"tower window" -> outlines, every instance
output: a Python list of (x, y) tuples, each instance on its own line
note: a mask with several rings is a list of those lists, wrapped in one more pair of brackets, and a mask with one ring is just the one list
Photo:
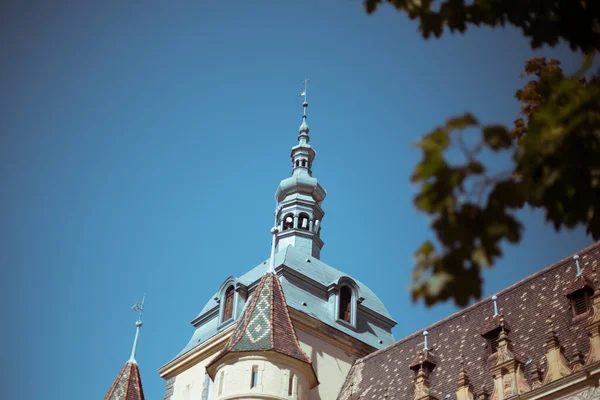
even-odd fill
[(257, 386), (258, 380), (258, 366), (254, 365), (253, 367), (252, 365), (251, 379), (251, 383), (250, 388), (254, 388)]
[(288, 396), (292, 396), (293, 392), (294, 384), (294, 373), (292, 372), (290, 372), (288, 387)]
[(587, 291), (583, 290), (576, 291), (571, 297), (571, 304), (573, 311), (573, 316), (578, 316), (584, 314), (588, 311), (589, 305), (589, 295)]
[(225, 294), (225, 299), (223, 315), (223, 321), (226, 321), (232, 318), (233, 314), (234, 292), (234, 288), (233, 286), (229, 286), (226, 291)]
[(342, 286), (340, 290), (339, 307), (339, 318), (346, 322), (351, 323), (351, 319), (352, 305), (351, 303), (352, 299), (352, 293), (351, 289), (347, 286)]
[(302, 166), (305, 167), (306, 167), (306, 160), (302, 160)]
[(300, 161), (298, 160), (297, 159), (295, 163), (296, 167), (299, 167), (300, 165)]
[(301, 213), (299, 216), (299, 220), (298, 222), (299, 228), (305, 230), (309, 230), (309, 221), (310, 219), (308, 215), (304, 213)]
[(283, 224), (283, 230), (293, 229), (294, 221), (293, 214), (288, 214), (284, 217)]

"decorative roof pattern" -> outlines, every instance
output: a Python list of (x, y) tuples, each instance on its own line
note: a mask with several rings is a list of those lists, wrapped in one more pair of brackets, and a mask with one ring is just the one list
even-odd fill
[(138, 365), (134, 362), (127, 362), (123, 367), (108, 391), (103, 400), (143, 400), (145, 399)]
[(310, 359), (300, 347), (289, 313), (281, 285), (276, 274), (272, 273), (266, 273), (261, 280), (252, 299), (248, 304), (236, 326), (232, 335), (225, 347), (206, 367), (210, 371), (226, 354), (238, 352), (256, 352), (275, 351), (311, 365)]
[[(569, 299), (564, 294), (564, 289), (573, 279), (576, 265), (571, 256), (536, 273), (505, 289), (497, 294), (500, 313), (512, 328), (508, 334), (515, 357), (523, 363), (524, 375), (531, 385), (540, 371), (548, 371), (544, 345), (546, 341), (545, 322), (550, 313), (555, 326), (555, 334), (564, 348), (566, 359), (573, 360), (578, 357), (578, 353), (587, 354), (590, 348), (586, 318), (574, 318)], [(436, 354), (437, 366), (429, 377), (431, 396), (439, 398), (455, 398), (456, 379), (461, 368), (461, 360), (474, 388), (479, 392), (485, 389), (488, 393), (492, 393), (493, 385), (490, 366), (498, 358), (491, 354), (488, 344), (482, 333), (497, 325), (493, 313), (493, 306), (489, 297), (426, 328), (429, 333), (428, 345)], [(413, 400), (415, 373), (409, 368), (417, 350), (422, 349), (423, 341), (421, 332), (416, 332), (393, 344), (357, 360), (353, 366), (339, 395), (338, 400), (345, 400), (358, 398), (362, 400), (381, 399), (385, 392), (387, 400)], [(600, 242), (579, 251), (580, 263), (587, 282), (591, 280), (593, 267), (600, 271)]]

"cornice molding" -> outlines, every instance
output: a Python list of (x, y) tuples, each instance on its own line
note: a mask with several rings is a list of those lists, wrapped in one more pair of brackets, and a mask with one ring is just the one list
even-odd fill
[(177, 375), (209, 357), (222, 349), (229, 339), (233, 331), (234, 324), (225, 330), (209, 339), (205, 342), (195, 347), (159, 368), (158, 372), (162, 379), (168, 379), (176, 375)]
[[(548, 399), (554, 399), (558, 396), (565, 396), (574, 391), (575, 386), (582, 388), (589, 386), (597, 386), (600, 375), (600, 361), (584, 367), (580, 370), (562, 378), (535, 389), (530, 391), (513, 397), (514, 400), (534, 400), (547, 398)], [(562, 391), (562, 394), (558, 393)]]
[[(358, 359), (377, 350), (361, 341), (315, 319), (302, 312), (291, 307), (288, 307), (294, 328), (301, 330), (337, 347), (346, 352), (353, 355)], [(235, 324), (198, 346), (183, 354), (158, 369), (159, 376), (164, 379), (168, 379), (179, 374), (211, 356), (221, 350), (229, 340)]]

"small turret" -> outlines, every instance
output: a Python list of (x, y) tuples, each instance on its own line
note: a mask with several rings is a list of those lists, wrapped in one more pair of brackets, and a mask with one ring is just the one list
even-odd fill
[[(207, 365), (206, 370), (215, 384), (214, 399), (257, 399), (306, 400), (310, 390), (319, 384), (310, 359), (300, 347), (289, 313), (281, 285), (271, 262), (269, 268), (258, 284), (251, 300), (247, 305), (228, 342), (220, 353)], [(273, 237), (271, 259), (273, 258), (277, 227), (271, 230)]]

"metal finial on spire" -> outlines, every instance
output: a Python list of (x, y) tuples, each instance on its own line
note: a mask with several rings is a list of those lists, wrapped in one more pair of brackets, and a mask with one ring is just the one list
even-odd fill
[(270, 273), (275, 273), (274, 265), (275, 263), (275, 254), (276, 242), (277, 234), (279, 230), (277, 226), (271, 227), (272, 239), (271, 254), (270, 258), (269, 267), (267, 272)]
[(277, 234), (279, 231), (277, 223), (277, 217), (279, 213), (280, 206), (278, 205), (277, 204), (275, 211), (275, 218), (274, 225), (271, 229), (272, 238), (271, 253), (269, 263), (269, 267), (267, 271), (267, 273), (274, 273), (275, 271), (274, 267), (275, 261), (275, 250), (276, 246)]
[(141, 319), (144, 308), (145, 294), (144, 295), (141, 303), (136, 303), (132, 306), (132, 310), (138, 312), (138, 318), (136, 322), (136, 332), (135, 337), (129, 362), (136, 363), (135, 357), (140, 329), (143, 324)]
[(303, 107), (303, 114), (301, 126), (300, 125), (298, 139), (300, 144), (307, 144), (310, 139), (308, 135), (309, 131), (309, 128), (306, 122), (307, 116), (307, 109), (308, 105), (307, 98), (307, 84), (309, 80), (307, 77), (303, 82), (304, 86), (304, 91), (298, 95), (300, 96), (304, 96), (304, 101), (302, 105)]
[(575, 260), (576, 264), (577, 271), (577, 275), (575, 276), (581, 276), (582, 273), (579, 262), (579, 257), (577, 254), (573, 256), (573, 260)]
[(427, 351), (429, 350), (427, 342), (428, 333), (429, 333), (426, 329), (423, 333), (424, 339), (423, 351)]
[(500, 314), (498, 313), (497, 300), (497, 296), (495, 295), (493, 295), (491, 299), (492, 299), (494, 307), (494, 315), (492, 316), (496, 317)]
[(302, 83), (304, 84), (304, 88), (303, 92), (299, 94), (299, 97), (304, 97), (304, 102), (302, 103), (307, 103), (307, 83), (311, 80), (307, 78), (305, 78), (305, 79)]

